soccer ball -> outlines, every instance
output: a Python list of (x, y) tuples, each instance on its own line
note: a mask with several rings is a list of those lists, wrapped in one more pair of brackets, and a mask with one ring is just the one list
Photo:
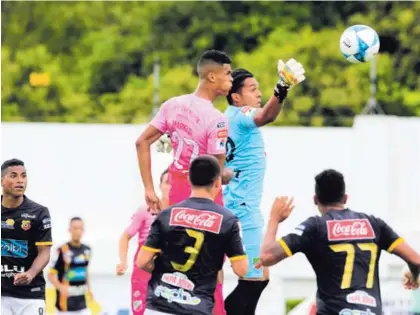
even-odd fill
[(343, 33), (340, 39), (340, 49), (345, 58), (350, 62), (355, 63), (360, 63), (369, 61), (373, 59), (378, 52), (380, 46), (379, 39), (378, 35), (375, 30), (368, 26), (362, 25), (355, 25), (346, 29)]

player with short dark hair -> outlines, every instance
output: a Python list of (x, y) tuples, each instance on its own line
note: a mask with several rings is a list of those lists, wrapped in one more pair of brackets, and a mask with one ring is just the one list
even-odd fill
[(261, 294), (267, 285), (269, 280), (268, 268), (256, 268), (262, 243), (264, 222), (260, 208), (266, 167), (264, 141), (259, 127), (266, 125), (274, 121), (280, 112), (288, 92), (291, 88), (304, 80), (304, 70), (301, 64), (292, 59), (285, 64), (279, 59), (278, 66), (278, 73), (280, 78), (275, 87), (274, 92), (264, 107), (261, 109), (261, 102), (262, 94), (259, 88), (259, 83), (251, 72), (245, 69), (235, 69), (232, 74), (233, 80), (232, 87), (227, 97), (229, 105), (225, 113), (229, 123), (229, 136), (227, 142), (227, 153), (225, 167), (232, 169), (235, 175), (226, 187), (223, 194), (224, 205), (238, 217), (241, 225), (243, 241), (249, 261), (250, 267), (245, 277), (239, 280), (237, 286), (225, 300), (225, 307), (228, 315), (254, 315)]
[(51, 267), (48, 274), (48, 279), (56, 289), (56, 307), (59, 314), (78, 315), (89, 315), (90, 311), (87, 306), (86, 297), (93, 299), (92, 291), (90, 285), (88, 269), (91, 257), (91, 248), (81, 242), (84, 232), (84, 223), (81, 217), (74, 217), (70, 219), (69, 230), (71, 239), (57, 249), (56, 256), (51, 263)]
[(243, 250), (237, 218), (226, 209), (213, 202), (221, 187), (221, 170), (218, 160), (212, 156), (200, 156), (191, 162), (189, 177), (192, 187), (192, 192), (190, 198), (161, 212), (153, 223), (149, 236), (138, 257), (137, 264), (140, 268), (149, 270), (153, 269), (148, 289), (147, 305), (145, 315), (175, 314), (180, 315), (208, 315), (212, 314), (218, 272), (222, 267), (225, 254), (230, 258), (234, 272), (239, 276), (243, 276), (247, 272), (248, 262)]
[(314, 201), (322, 215), (311, 217), (296, 227), (292, 233), (282, 237), (279, 241), (275, 240), (279, 222), (286, 220), (293, 208), (293, 200), (286, 197), (280, 198), (275, 201), (279, 206), (272, 212), (266, 233), (260, 259), (263, 266), (271, 266), (288, 257), (300, 252), (304, 253), (315, 271), (317, 280), (317, 314), (322, 315), (337, 314), (341, 315), (360, 314), (382, 314), (382, 306), (378, 266), (382, 249), (397, 255), (407, 262), (410, 268), (413, 280), (417, 278), (420, 268), (420, 255), (415, 251), (382, 220), (374, 216), (359, 212), (353, 211), (345, 207), (347, 196), (345, 192), (345, 182), (342, 174), (334, 170), (326, 170), (315, 176), (315, 192)]
[(26, 197), (25, 192), (27, 185), (27, 172), (23, 161), (16, 159), (12, 159), (4, 162), (1, 167), (1, 184), (3, 192), (1, 199), (2, 203), (1, 214), (1, 315), (29, 315), (45, 313), (45, 280), (43, 276), (43, 270), (50, 258), (50, 249), (52, 245), (51, 228), (51, 219), (48, 209)]
[[(150, 146), (166, 133), (168, 133), (174, 149), (174, 159), (169, 168), (169, 175), (171, 187), (170, 194), (170, 203), (173, 204), (184, 200), (189, 197), (191, 189), (188, 179), (188, 172), (190, 161), (200, 155), (209, 154), (216, 156), (221, 166), (224, 166), (226, 150), (225, 146), (228, 133), (228, 124), (223, 114), (214, 107), (212, 102), (219, 96), (227, 96), (232, 85), (231, 60), (224, 52), (214, 50), (208, 50), (200, 58), (197, 65), (197, 70), (199, 77), (199, 85), (194, 93), (171, 98), (162, 105), (158, 113), (136, 142), (139, 165), (143, 182), (145, 189), (146, 201), (149, 207), (155, 210), (159, 210), (159, 199), (155, 192), (151, 171), (151, 163)], [(222, 193), (218, 197), (222, 203)]]

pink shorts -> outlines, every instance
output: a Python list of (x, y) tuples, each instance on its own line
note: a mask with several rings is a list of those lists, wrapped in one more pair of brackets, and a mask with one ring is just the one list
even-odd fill
[[(169, 172), (169, 181), (171, 185), (171, 188), (169, 193), (169, 197), (170, 205), (173, 205), (181, 202), (189, 198), (191, 194), (191, 186), (187, 174), (182, 174), (171, 172)], [(221, 189), (219, 193), (216, 197), (214, 201), (217, 204), (223, 206), (223, 194)]]
[(132, 273), (131, 282), (131, 307), (133, 315), (143, 315), (145, 311), (146, 307), (146, 303), (148, 283), (151, 277), (151, 274), (135, 266)]

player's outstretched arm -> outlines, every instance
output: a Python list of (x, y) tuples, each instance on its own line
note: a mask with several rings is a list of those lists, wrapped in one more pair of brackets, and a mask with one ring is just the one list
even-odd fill
[(129, 242), (131, 238), (131, 236), (125, 231), (124, 231), (121, 236), (119, 242), (119, 249), (118, 247), (120, 262), (116, 267), (116, 274), (119, 275), (123, 275), (126, 271), (128, 267), (127, 262), (127, 255), (129, 246)]
[(407, 242), (403, 240), (394, 248), (391, 252), (402, 258), (407, 264), (410, 272), (406, 278), (408, 278), (408, 283), (405, 285), (409, 288), (416, 288), (416, 284), (418, 285), (419, 278), (420, 272), (420, 257), (419, 253), (414, 250)]
[(138, 163), (144, 187), (145, 187), (145, 197), (147, 205), (154, 211), (160, 211), (159, 203), (159, 199), (155, 192), (152, 175), (151, 168), (151, 145), (155, 142), (161, 137), (163, 133), (158, 129), (151, 125), (149, 125), (136, 141), (136, 147), (137, 151)]
[(279, 223), (283, 222), (290, 214), (294, 207), (293, 203), (294, 199), (287, 197), (277, 197), (272, 206), (270, 217), (267, 228), (264, 238), (263, 243), (261, 250), (260, 257), (260, 264), (265, 267), (271, 266), (290, 256), (285, 249), (280, 243), (276, 241), (276, 237)]
[(278, 61), (278, 73), (280, 78), (276, 85), (274, 89), (274, 94), (265, 105), (262, 109), (257, 111), (254, 116), (254, 121), (257, 127), (263, 126), (272, 122), (276, 119), (280, 112), (283, 106), (284, 101), (287, 96), (288, 91), (296, 85), (300, 83), (306, 79), (304, 75), (305, 71), (301, 63), (298, 62), (294, 59), (289, 59), (286, 64), (281, 60)]

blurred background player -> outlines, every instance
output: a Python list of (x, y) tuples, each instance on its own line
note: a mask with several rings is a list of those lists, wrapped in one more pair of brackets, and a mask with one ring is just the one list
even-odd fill
[(56, 302), (55, 304), (59, 314), (84, 315), (92, 314), (87, 306), (86, 297), (93, 299), (89, 278), (88, 267), (91, 257), (91, 248), (81, 242), (84, 232), (84, 221), (79, 217), (73, 217), (70, 221), (69, 230), (70, 236), (70, 240), (58, 248), (55, 260), (51, 262), (51, 267), (48, 274), (48, 278), (51, 283), (56, 289)]
[(254, 315), (261, 294), (268, 283), (268, 269), (254, 268), (258, 260), (263, 238), (263, 217), (260, 207), (263, 190), (264, 178), (266, 168), (264, 143), (261, 132), (258, 128), (274, 121), (280, 112), (284, 101), (290, 88), (300, 83), (305, 79), (303, 66), (291, 58), (285, 65), (282, 60), (278, 60), (278, 73), (280, 78), (275, 87), (274, 94), (261, 110), (261, 93), (258, 82), (250, 72), (244, 69), (237, 69), (232, 73), (233, 79), (232, 87), (227, 97), (229, 105), (225, 113), (229, 123), (229, 134), (227, 145), (226, 167), (233, 169), (234, 176), (225, 189), (223, 195), (225, 206), (239, 218), (242, 230), (243, 241), (249, 261), (250, 268), (244, 278), (240, 279), (237, 286), (225, 300), (225, 307), (228, 315), (238, 314), (249, 315)]
[(43, 270), (50, 260), (50, 250), (52, 245), (51, 228), (51, 218), (47, 208), (31, 200), (24, 195), (27, 185), (27, 174), (23, 161), (16, 159), (12, 159), (4, 162), (1, 167), (1, 184), (3, 193), (1, 199), (2, 204), (1, 211), (1, 315), (22, 315), (45, 314), (45, 280), (43, 276)]
[(226, 209), (213, 202), (221, 188), (221, 170), (218, 159), (208, 155), (199, 157), (192, 161), (189, 172), (189, 177), (192, 187), (192, 192), (190, 198), (160, 213), (153, 223), (149, 236), (138, 257), (137, 263), (140, 268), (153, 270), (151, 279), (148, 287), (147, 308), (145, 314), (210, 315), (213, 309), (213, 295), (216, 285), (218, 272), (222, 267), (225, 254), (230, 258), (234, 272), (239, 276), (243, 276), (247, 272), (248, 262), (243, 250), (237, 218)]
[[(223, 114), (213, 106), (213, 102), (219, 96), (227, 96), (232, 85), (231, 60), (223, 51), (209, 50), (202, 54), (198, 62), (197, 69), (199, 77), (199, 85), (194, 93), (171, 98), (162, 105), (158, 113), (138, 139), (136, 143), (139, 166), (145, 190), (147, 204), (154, 212), (162, 207), (155, 192), (151, 172), (151, 159), (150, 146), (166, 133), (169, 134), (174, 152), (173, 162), (169, 168), (169, 180), (171, 187), (169, 195), (170, 205), (186, 200), (190, 196), (191, 188), (188, 178), (188, 170), (191, 162), (195, 157), (205, 154), (214, 155), (218, 160), (222, 169), (223, 183), (227, 183), (233, 174), (224, 168), (227, 136), (228, 136), (228, 124)], [(221, 282), (217, 287), (215, 294), (215, 315), (225, 315), (222, 288)], [(221, 205), (223, 204), (222, 190), (216, 197), (216, 202)]]
[(275, 240), (279, 223), (284, 221), (289, 215), (293, 208), (293, 200), (286, 197), (275, 200), (279, 207), (273, 207), (265, 237), (260, 259), (263, 266), (270, 266), (298, 252), (304, 253), (315, 271), (318, 289), (317, 294), (317, 315), (338, 314), (382, 314), (382, 306), (378, 267), (381, 250), (386, 250), (391, 253), (396, 254), (407, 262), (411, 273), (411, 281), (418, 278), (420, 267), (420, 255), (415, 251), (382, 220), (373, 216), (351, 210), (345, 207), (347, 196), (345, 192), (345, 182), (342, 174), (334, 170), (327, 170), (322, 172), (315, 177), (315, 194), (314, 201), (323, 216), (312, 216), (296, 227), (294, 231), (278, 241)]
[[(130, 224), (121, 236), (119, 243), (119, 251), (120, 263), (117, 265), (116, 270), (117, 275), (123, 275), (127, 269), (127, 254), (130, 240), (136, 233), (138, 236), (138, 247), (134, 256), (134, 261), (133, 270), (131, 278), (131, 303), (132, 313), (135, 315), (143, 315), (145, 310), (147, 293), (147, 285), (151, 275), (147, 272), (135, 266), (135, 263), (137, 256), (149, 233), (151, 224), (156, 217), (149, 212), (145, 206), (142, 206), (133, 216)], [(170, 187), (168, 177), (168, 170), (166, 170), (161, 174), (160, 181), (160, 188), (162, 195), (161, 201), (164, 208), (168, 208), (169, 204), (168, 196)]]

